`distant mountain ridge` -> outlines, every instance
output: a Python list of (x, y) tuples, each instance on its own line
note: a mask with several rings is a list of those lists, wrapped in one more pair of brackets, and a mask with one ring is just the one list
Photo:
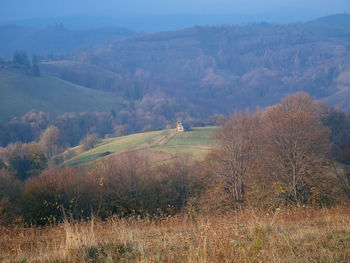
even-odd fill
[(350, 32), (350, 15), (348, 14), (337, 14), (339, 15), (334, 15), (323, 17), (320, 18), (309, 22), (304, 25), (309, 28), (312, 33), (320, 37), (334, 37), (338, 38), (342, 37), (349, 38)]
[(56, 56), (71, 55), (77, 52), (80, 47), (88, 47), (105, 44), (105, 43), (133, 35), (136, 32), (122, 28), (105, 28), (86, 30), (73, 30), (65, 28), (63, 24), (58, 24), (54, 26), (43, 28), (34, 28), (14, 25), (0, 26), (0, 58), (11, 59), (15, 50), (25, 50), (29, 55), (34, 54), (45, 56), (52, 54)]
[(339, 14), (322, 17), (312, 21), (309, 23), (316, 24), (332, 26), (342, 27), (346, 28), (350, 27), (350, 14), (343, 13), (345, 14)]

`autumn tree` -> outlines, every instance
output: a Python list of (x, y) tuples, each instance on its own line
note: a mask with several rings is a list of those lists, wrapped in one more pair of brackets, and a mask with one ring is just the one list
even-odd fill
[(338, 185), (340, 189), (341, 189), (348, 199), (349, 201), (350, 199), (350, 167), (349, 165), (345, 165), (338, 163), (334, 162), (332, 165), (332, 170), (336, 176), (338, 180)]
[(65, 147), (63, 138), (59, 130), (56, 126), (49, 126), (48, 128), (43, 131), (40, 137), (39, 145), (48, 158), (50, 158), (55, 155), (61, 153), (64, 148)]
[(191, 189), (193, 185), (193, 179), (192, 181), (193, 174), (192, 161), (192, 155), (188, 153), (184, 153), (184, 154), (176, 156), (173, 161), (170, 165), (168, 165), (171, 169), (171, 177), (172, 187), (175, 191), (177, 193), (176, 202), (177, 207), (184, 208), (186, 204), (190, 195)]
[(90, 134), (88, 134), (82, 139), (80, 143), (82, 144), (84, 150), (88, 150), (94, 148), (96, 144), (98, 144), (100, 142), (100, 138), (99, 138), (98, 134), (94, 133)]
[(237, 112), (228, 119), (215, 135), (219, 146), (211, 155), (211, 170), (223, 181), (225, 190), (229, 192), (233, 202), (236, 205), (240, 203), (244, 200), (245, 187), (248, 179), (254, 166), (255, 160), (257, 156), (258, 142), (256, 136), (258, 125), (258, 119), (247, 112)]
[(320, 177), (324, 171), (324, 163), (329, 152), (329, 138), (330, 134), (328, 128), (322, 125), (315, 111), (315, 107), (310, 97), (304, 93), (299, 93), (283, 99), (281, 104), (268, 108), (265, 112), (261, 121), (262, 125), (263, 152), (262, 156), (264, 156), (265, 173), (273, 175), (279, 183), (281, 187), (281, 192), (290, 200), (298, 204), (305, 200), (308, 191), (312, 191), (310, 188)]
[(129, 151), (120, 155), (103, 161), (99, 163), (92, 169), (91, 173), (99, 185), (98, 189), (100, 197), (97, 211), (97, 215), (104, 217), (110, 213), (115, 214), (120, 214), (129, 215), (133, 213), (141, 213), (148, 205), (146, 193), (145, 195), (146, 182), (151, 181), (152, 177), (148, 176), (148, 159), (146, 155), (140, 152), (134, 151)]
[(3, 224), (13, 223), (19, 213), (18, 209), (19, 211), (17, 200), (19, 199), (22, 187), (18, 180), (10, 173), (6, 170), (0, 168), (0, 225)]
[(38, 175), (42, 170), (46, 168), (47, 164), (47, 160), (44, 154), (36, 143), (27, 144), (23, 144), (17, 143), (14, 147), (9, 157), (8, 162), (9, 170), (13, 171), (18, 179), (24, 180), (31, 176)]
[(59, 222), (63, 220), (64, 214), (68, 215), (76, 219), (85, 219), (92, 215), (96, 209), (96, 193), (97, 183), (92, 180), (84, 168), (77, 168), (67, 167), (63, 169), (59, 168), (46, 170), (39, 175), (31, 178), (26, 181), (20, 206), (24, 221), (30, 224), (45, 224)]

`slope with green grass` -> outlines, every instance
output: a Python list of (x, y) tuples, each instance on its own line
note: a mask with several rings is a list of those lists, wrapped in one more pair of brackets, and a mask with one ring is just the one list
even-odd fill
[(64, 165), (72, 165), (72, 166), (85, 164), (94, 161), (98, 160), (107, 156), (116, 155), (131, 150), (146, 150), (155, 154), (164, 153), (164, 160), (176, 154), (185, 153), (192, 153), (195, 159), (202, 159), (210, 150), (214, 141), (212, 134), (217, 128), (215, 127), (204, 127), (202, 128), (194, 128), (190, 131), (182, 132), (177, 132), (171, 129), (165, 130), (134, 134), (126, 136), (114, 138), (105, 139), (93, 149), (81, 153), (81, 146), (77, 147), (73, 150), (80, 153), (73, 158), (65, 162)]
[(66, 112), (101, 111), (109, 111), (113, 109), (118, 110), (121, 105), (117, 98), (110, 93), (91, 89), (76, 85), (53, 76), (45, 75), (38, 77), (31, 76), (20, 70), (8, 69), (0, 69), (0, 121), (4, 122), (16, 117), (20, 116), (31, 110), (35, 110), (47, 112), (54, 115), (58, 114), (62, 114)]

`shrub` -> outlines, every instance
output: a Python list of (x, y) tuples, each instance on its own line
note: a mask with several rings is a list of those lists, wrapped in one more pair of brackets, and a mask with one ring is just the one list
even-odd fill
[(22, 185), (14, 176), (4, 169), (0, 169), (0, 224), (8, 224), (14, 222), (20, 214), (18, 207), (18, 200), (21, 194)]
[(88, 150), (94, 148), (96, 144), (98, 144), (100, 142), (100, 138), (99, 138), (98, 134), (94, 133), (93, 134), (89, 134), (84, 137), (81, 142), (80, 142), (84, 150)]
[(36, 177), (29, 179), (26, 184), (21, 202), (22, 211), (24, 218), (27, 223), (44, 224), (62, 221), (65, 213), (77, 219), (85, 219), (90, 216), (97, 209), (98, 193), (98, 182), (91, 181), (86, 171), (79, 168), (65, 168), (63, 169), (54, 169), (48, 170)]
[(35, 142), (30, 144), (16, 144), (11, 153), (9, 157), (8, 162), (9, 170), (14, 171), (16, 177), (21, 180), (25, 180), (29, 177), (37, 175), (44, 169), (47, 167), (47, 160), (45, 154), (41, 150), (39, 146)]

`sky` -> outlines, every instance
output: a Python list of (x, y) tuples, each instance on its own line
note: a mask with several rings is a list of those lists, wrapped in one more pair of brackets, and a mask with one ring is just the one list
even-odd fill
[(197, 15), (220, 15), (224, 14), (229, 15), (255, 16), (257, 20), (271, 17), (272, 22), (279, 22), (278, 19), (282, 20), (295, 21), (306, 20), (328, 15), (342, 13), (346, 12), (350, 14), (350, 0), (0, 0), (0, 21), (55, 17), (76, 16), (104, 16), (108, 17), (119, 16), (160, 15), (178, 14)]

